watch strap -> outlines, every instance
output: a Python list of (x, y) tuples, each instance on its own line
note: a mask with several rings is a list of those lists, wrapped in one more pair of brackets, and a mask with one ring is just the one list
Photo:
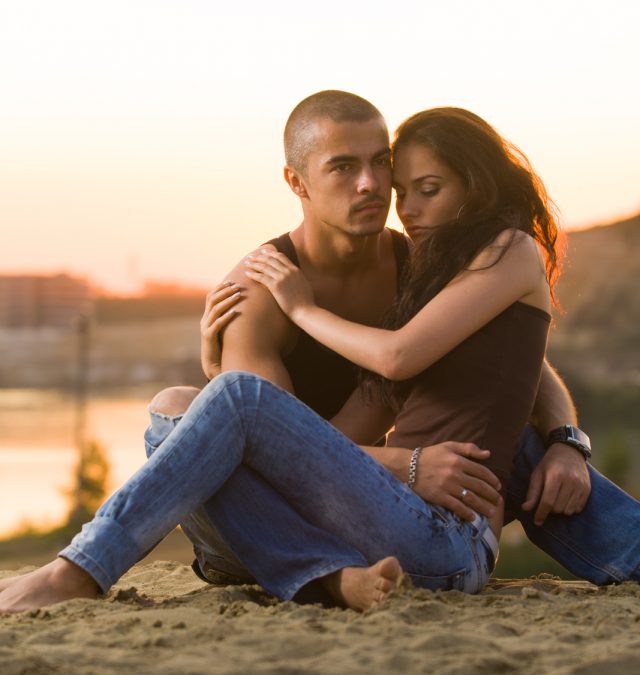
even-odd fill
[(575, 426), (569, 425), (564, 425), (553, 430), (549, 433), (546, 446), (547, 448), (554, 443), (561, 443), (572, 446), (581, 453), (587, 462), (592, 456), (591, 449), (590, 440), (587, 434)]

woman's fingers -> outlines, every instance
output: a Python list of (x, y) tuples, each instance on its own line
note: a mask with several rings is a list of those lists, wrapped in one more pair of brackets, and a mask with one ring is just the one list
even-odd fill
[(238, 289), (231, 295), (216, 302), (211, 308), (207, 314), (208, 323), (212, 322), (220, 317), (232, 307), (238, 303), (242, 298), (241, 290)]
[(494, 487), (483, 480), (467, 475), (462, 478), (463, 487), (476, 497), (485, 502), (492, 507), (500, 504), (502, 498), (499, 492)]
[(476, 514), (469, 505), (454, 497), (448, 495), (440, 500), (439, 504), (451, 511), (460, 518), (472, 522), (474, 519)]
[(262, 282), (263, 279), (277, 281), (286, 277), (290, 273), (299, 270), (288, 258), (279, 252), (268, 251), (254, 253), (246, 257), (244, 263), (251, 270), (246, 272), (247, 276)]
[(242, 290), (239, 285), (233, 282), (223, 282), (215, 287), (214, 289), (207, 294), (205, 305), (205, 313), (210, 312), (213, 307), (220, 302), (233, 295), (237, 292)]
[(236, 310), (232, 309), (242, 298), (242, 288), (236, 284), (231, 282), (226, 282), (219, 285), (212, 291), (208, 293), (203, 316), (201, 322), (201, 327), (202, 331), (210, 336), (218, 332), (222, 327), (228, 323), (231, 318), (237, 314)]
[(496, 503), (490, 499), (488, 499), (478, 494), (471, 489), (465, 488), (466, 491), (463, 497), (462, 489), (457, 496), (460, 501), (475, 512), (488, 517), (492, 517), (496, 511)]
[(211, 326), (211, 330), (212, 334), (220, 333), (223, 328), (239, 313), (235, 308), (231, 308), (215, 320)]

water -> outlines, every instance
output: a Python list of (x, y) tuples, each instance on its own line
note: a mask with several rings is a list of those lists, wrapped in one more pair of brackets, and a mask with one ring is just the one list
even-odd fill
[[(56, 391), (44, 390), (0, 390), (0, 537), (6, 536), (27, 523), (39, 529), (54, 526), (63, 520), (69, 507), (69, 500), (65, 493), (72, 487), (72, 474), (78, 457), (73, 442), (75, 419), (74, 403), (72, 397)], [(102, 395), (90, 398), (87, 409), (87, 436), (100, 442), (105, 448), (111, 467), (108, 491), (113, 491), (129, 477), (145, 460), (142, 437), (148, 418), (146, 407), (154, 391), (144, 390), (127, 390), (111, 395)]]

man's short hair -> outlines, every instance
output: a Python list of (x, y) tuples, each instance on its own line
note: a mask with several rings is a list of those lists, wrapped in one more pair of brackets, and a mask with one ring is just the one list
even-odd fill
[(285, 126), (284, 135), (285, 156), (287, 165), (299, 172), (305, 174), (308, 156), (313, 147), (313, 123), (319, 119), (328, 118), (335, 122), (364, 122), (382, 116), (379, 110), (365, 99), (352, 93), (336, 90), (324, 90), (311, 95), (300, 102), (291, 113)]

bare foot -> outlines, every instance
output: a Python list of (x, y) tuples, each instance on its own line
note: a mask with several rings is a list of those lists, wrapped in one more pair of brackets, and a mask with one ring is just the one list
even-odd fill
[(385, 600), (389, 593), (398, 586), (403, 574), (399, 561), (394, 557), (387, 557), (368, 568), (362, 567), (346, 567), (324, 578), (325, 586), (334, 598), (352, 609), (365, 610)]
[(96, 597), (99, 591), (97, 584), (86, 572), (72, 563), (62, 558), (57, 559), (33, 572), (13, 579), (11, 584), (0, 593), (0, 613), (13, 613), (42, 607), (78, 597)]
[(19, 575), (17, 576), (9, 577), (0, 579), (0, 592), (2, 592), (16, 581), (27, 575)]

